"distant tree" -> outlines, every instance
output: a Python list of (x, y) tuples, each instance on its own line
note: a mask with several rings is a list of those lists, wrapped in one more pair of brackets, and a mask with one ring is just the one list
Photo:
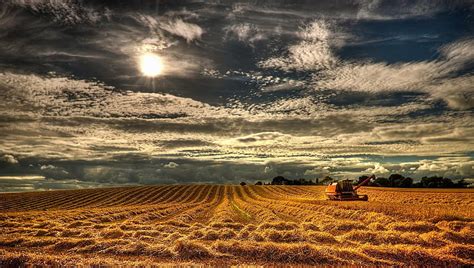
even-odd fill
[(294, 180), (290, 179), (285, 179), (285, 178), (281, 176), (274, 177), (271, 183), (273, 185), (315, 185), (315, 183), (311, 180), (307, 180), (303, 178), (295, 179)]
[[(374, 180), (368, 184), (369, 186), (390, 187), (411, 188), (409, 187), (424, 188), (460, 188), (467, 187), (468, 184), (462, 180), (455, 183), (450, 179), (436, 176), (429, 177), (425, 177), (421, 178), (421, 181), (415, 183), (413, 179), (409, 177), (405, 177), (399, 174), (390, 174), (389, 178), (379, 177)], [(367, 176), (363, 175), (358, 178), (357, 184), (365, 180)]]
[(325, 177), (321, 179), (320, 183), (324, 185), (325, 184), (327, 184), (333, 181), (334, 179), (329, 176), (325, 176)]
[(407, 177), (402, 180), (398, 186), (399, 187), (407, 188), (412, 187), (413, 183), (413, 179), (409, 177)]
[(359, 184), (366, 180), (368, 177), (369, 176), (364, 175), (362, 177), (361, 175), (358, 179), (357, 185), (358, 184)]
[(388, 179), (389, 181), (389, 186), (392, 187), (399, 187), (399, 185), (401, 182), (401, 181), (405, 179), (404, 176), (403, 176), (399, 174), (391, 174)]
[(259, 181), (254, 184), (256, 185), (260, 185), (264, 184), (260, 181)]
[(422, 187), (429, 188), (452, 188), (456, 186), (452, 181), (451, 179), (435, 176), (431, 176), (433, 177), (424, 177), (421, 179), (421, 183)]
[(442, 184), (444, 188), (451, 188), (455, 187), (455, 185), (453, 181), (451, 179), (447, 178), (443, 178), (443, 184)]
[(240, 182), (241, 187), (242, 186), (245, 186), (247, 184), (244, 182)]
[(458, 188), (467, 188), (469, 186), (469, 182), (468, 182), (464, 179), (459, 180), (456, 184), (455, 182), (455, 187)]
[(273, 185), (285, 185), (289, 184), (289, 181), (282, 176), (278, 176), (274, 177), (271, 183)]
[(373, 181), (372, 185), (374, 186), (385, 187), (389, 187), (390, 185), (390, 181), (386, 178), (382, 177), (378, 177)]

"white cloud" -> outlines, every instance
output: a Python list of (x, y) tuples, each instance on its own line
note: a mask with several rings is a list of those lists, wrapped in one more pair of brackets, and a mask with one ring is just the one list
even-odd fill
[(447, 78), (439, 81), (432, 84), (427, 87), (427, 91), (430, 92), (431, 96), (436, 99), (442, 99), (446, 102), (448, 106), (454, 109), (463, 110), (468, 110), (474, 108), (474, 75), (467, 75), (454, 78)]
[(367, 64), (353, 63), (344, 64), (338, 67), (325, 72), (326, 77), (320, 78), (315, 78), (315, 86), (319, 88), (336, 89), (340, 90), (372, 92), (395, 91), (400, 91), (404, 90), (409, 91), (418, 90), (419, 87), (435, 78), (433, 75), (439, 75), (431, 71), (437, 67), (437, 63), (427, 62), (413, 63), (394, 64), (390, 65), (385, 63), (369, 63)]
[(228, 26), (227, 25), (224, 29), (226, 32), (226, 36), (230, 36), (234, 37), (238, 40), (247, 44), (251, 45), (256, 42), (259, 41), (266, 39), (266, 36), (263, 31), (260, 31), (256, 25), (251, 24), (247, 23), (242, 23), (244, 24), (239, 24)]
[(269, 92), (284, 91), (294, 89), (303, 88), (305, 84), (303, 82), (294, 80), (290, 80), (285, 82), (274, 84), (270, 84), (261, 88), (261, 91), (264, 92)]
[(323, 21), (316, 20), (306, 26), (301, 28), (297, 35), (302, 39), (299, 43), (289, 46), (288, 49), (287, 55), (270, 58), (259, 63), (260, 67), (265, 68), (275, 68), (287, 71), (294, 70), (318, 70), (331, 68), (337, 63), (337, 59), (333, 54), (330, 48), (330, 40), (332, 36), (327, 23)]
[(164, 165), (165, 168), (169, 168), (172, 169), (176, 168), (180, 165), (174, 162), (169, 162), (169, 163)]
[(374, 166), (374, 167), (369, 168), (364, 171), (366, 173), (380, 175), (386, 175), (390, 173), (390, 171), (384, 167), (384, 166), (379, 163), (376, 163)]
[(370, 20), (397, 20), (415, 18), (422, 18), (431, 17), (442, 12), (447, 12), (461, 8), (470, 10), (474, 9), (474, 5), (469, 1), (457, 1), (435, 0), (418, 0), (404, 1), (382, 0), (355, 0), (351, 2), (357, 7), (355, 14), (357, 19)]
[(237, 141), (244, 143), (250, 143), (264, 141), (275, 141), (283, 139), (288, 139), (292, 137), (290, 135), (286, 135), (278, 132), (263, 132), (261, 133), (257, 133), (242, 137), (237, 138)]
[(53, 165), (49, 164), (47, 165), (43, 165), (39, 168), (42, 170), (53, 170), (57, 169), (57, 167)]
[(107, 19), (111, 16), (111, 12), (109, 9), (97, 10), (82, 3), (82, 1), (74, 0), (4, 0), (9, 4), (27, 8), (36, 13), (45, 13), (51, 15), (54, 21), (65, 24), (90, 23), (96, 23), (103, 19)]
[[(7, 91), (8, 101), (2, 101), (0, 108), (5, 116), (10, 116), (15, 121), (0, 130), (8, 135), (0, 149), (5, 152), (14, 152), (18, 156), (38, 156), (55, 159), (108, 159), (128, 154), (143, 153), (151, 157), (170, 156), (220, 160), (237, 159), (250, 162), (271, 159), (278, 161), (285, 159), (298, 159), (302, 161), (317, 155), (389, 154), (407, 154), (420, 155), (447, 154), (472, 150), (469, 141), (473, 127), (469, 115), (457, 114), (418, 119), (405, 116), (421, 109), (430, 108), (415, 103), (396, 107), (368, 107), (336, 108), (320, 103), (312, 96), (278, 100), (247, 107), (226, 108), (219, 106), (213, 106), (189, 99), (165, 94), (124, 92), (113, 91), (102, 85), (64, 78), (21, 75), (6, 73), (1, 75), (0, 83)], [(31, 111), (20, 114), (10, 107), (22, 107), (16, 105), (27, 105)], [(48, 124), (39, 124), (37, 118), (48, 118)], [(392, 118), (403, 118), (395, 123)], [(31, 138), (42, 134), (42, 139)], [(30, 144), (38, 144), (33, 150)], [(73, 152), (66, 148), (74, 148)]]
[(63, 168), (59, 167), (49, 164), (45, 165), (41, 165), (40, 167), (40, 171), (42, 174), (43, 175), (48, 178), (59, 179), (70, 179), (69, 172)]
[[(117, 92), (110, 90), (113, 88), (98, 83), (72, 79), (64, 77), (46, 77), (42, 76), (7, 73), (0, 73), (0, 83), (9, 101), (4, 106), (26, 105), (29, 111), (33, 111), (40, 115), (61, 116), (59, 115), (80, 116), (111, 117), (138, 117), (171, 118), (190, 116), (215, 117), (230, 116), (229, 111), (220, 107), (213, 106), (187, 98), (182, 98), (168, 94), (154, 93)], [(240, 113), (236, 110), (232, 110), (233, 114)], [(89, 97), (81, 97), (85, 95)]]
[[(471, 85), (472, 80), (472, 76), (466, 76), (459, 78), (451, 78), (451, 76), (462, 70), (474, 61), (474, 39), (458, 41), (445, 46), (440, 49), (441, 57), (436, 60), (416, 62), (389, 64), (383, 62), (379, 63), (362, 63), (358, 62), (350, 63), (343, 63), (334, 68), (326, 70), (323, 76), (319, 75), (315, 79), (315, 86), (319, 88), (324, 88), (355, 91), (375, 92), (394, 91), (415, 91), (426, 92), (435, 97), (447, 98), (457, 94), (468, 93), (471, 95), (471, 99), (464, 102), (464, 106), (468, 106), (472, 99), (472, 93), (474, 89)], [(462, 105), (457, 106), (455, 100), (447, 103), (458, 107)], [(446, 91), (442, 90), (447, 87)]]
[(43, 176), (33, 175), (30, 175), (26, 176), (0, 176), (0, 181), (11, 180), (43, 180), (46, 178)]
[[(221, 140), (220, 144), (226, 147), (245, 148), (243, 147), (255, 148), (267, 146), (276, 146), (278, 145), (286, 147), (287, 143), (293, 138), (291, 135), (285, 134), (278, 132), (259, 132), (261, 133), (256, 133), (244, 136)], [(279, 151), (276, 147), (275, 152)], [(270, 154), (273, 152), (267, 152)]]
[(0, 161), (10, 164), (18, 164), (19, 162), (14, 156), (9, 154), (6, 154), (0, 157)]
[(464, 177), (472, 177), (474, 174), (474, 161), (465, 161), (467, 162), (460, 163), (456, 168), (455, 172)]
[(265, 166), (264, 171), (265, 174), (271, 173), (273, 171), (272, 167), (268, 166)]
[(191, 23), (186, 22), (180, 19), (176, 19), (176, 20), (163, 23), (160, 24), (160, 28), (170, 33), (181, 37), (185, 39), (188, 43), (194, 40), (197, 40), (201, 38), (202, 34), (206, 33), (205, 32), (199, 25)]
[(440, 123), (430, 123), (426, 124), (408, 124), (391, 126), (383, 127), (378, 127), (373, 130), (373, 133), (379, 137), (385, 140), (394, 140), (403, 139), (407, 140), (414, 139), (426, 138), (434, 136), (445, 135), (451, 133), (452, 129), (444, 124)]
[(448, 167), (446, 165), (438, 163), (432, 163), (427, 161), (427, 162), (421, 164), (417, 169), (417, 171), (427, 171), (434, 172), (447, 171), (448, 169)]
[(461, 126), (459, 127), (452, 127), (445, 131), (440, 131), (438, 127), (438, 131), (430, 135), (425, 136), (421, 138), (421, 142), (432, 143), (453, 142), (457, 142), (474, 143), (474, 126), (467, 126), (463, 127)]
[(321, 168), (317, 167), (316, 168), (310, 169), (304, 171), (304, 175), (311, 178), (321, 178), (326, 176), (330, 176), (331, 174), (329, 167), (325, 167)]
[(325, 89), (347, 91), (356, 91), (376, 93), (383, 92), (408, 91), (426, 93), (433, 99), (442, 99), (453, 109), (467, 110), (474, 106), (474, 98), (473, 75), (469, 74), (457, 77), (458, 73), (474, 66), (474, 39), (462, 39), (439, 48), (439, 56), (436, 60), (389, 64), (385, 62), (344, 61), (334, 55), (334, 42), (329, 42), (334, 38), (327, 23), (323, 21), (314, 21), (302, 28), (298, 35), (301, 39), (298, 43), (287, 47), (287, 54), (269, 58), (259, 63), (260, 67), (271, 69), (279, 69), (287, 71), (314, 71), (312, 82), (315, 89)]

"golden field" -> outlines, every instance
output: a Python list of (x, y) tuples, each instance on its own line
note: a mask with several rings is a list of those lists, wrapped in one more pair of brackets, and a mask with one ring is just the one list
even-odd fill
[(53, 265), (125, 265), (186, 264), (193, 263), (215, 265), (249, 264), (264, 265), (280, 264), (317, 265), (379, 265), (474, 266), (474, 190), (466, 189), (438, 190), (412, 189), (364, 188), (360, 193), (369, 195), (369, 202), (337, 202), (325, 200), (323, 186), (264, 186), (170, 185), (22, 193), (0, 194), (0, 266), (28, 264)]

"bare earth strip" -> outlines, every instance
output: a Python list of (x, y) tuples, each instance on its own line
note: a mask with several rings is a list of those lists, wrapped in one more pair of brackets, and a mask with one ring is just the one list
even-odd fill
[(325, 200), (322, 186), (271, 186), (175, 185), (170, 186), (151, 186), (8, 194), (0, 194), (0, 266), (18, 266), (23, 264), (56, 265), (139, 265), (196, 263), (215, 265), (254, 264), (343, 265), (398, 265), (466, 267), (474, 265), (474, 189), (448, 190), (369, 188), (360, 191), (370, 196), (370, 202), (332, 202)]

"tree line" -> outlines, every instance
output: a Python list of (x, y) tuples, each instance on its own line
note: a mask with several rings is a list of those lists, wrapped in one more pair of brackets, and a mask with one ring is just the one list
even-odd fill
[[(398, 174), (391, 174), (388, 178), (384, 177), (377, 177), (373, 180), (369, 181), (366, 185), (376, 187), (387, 187), (410, 188), (465, 188), (469, 187), (469, 183), (463, 179), (462, 179), (454, 183), (451, 179), (438, 176), (427, 177), (427, 176), (422, 177), (420, 181), (415, 182), (414, 179)], [(266, 183), (259, 181), (254, 184), (259, 185), (326, 185), (336, 180), (328, 176), (319, 179), (311, 180), (302, 178), (300, 179), (287, 179), (282, 176), (275, 176), (270, 183)], [(363, 175), (353, 182), (356, 185), (362, 182), (368, 178), (369, 176)], [(241, 185), (245, 185), (246, 183), (242, 181)]]
[[(469, 186), (469, 183), (462, 179), (454, 183), (451, 179), (439, 176), (434, 176), (428, 177), (426, 176), (422, 177), (420, 181), (416, 182), (410, 177), (405, 177), (399, 174), (391, 174), (388, 178), (382, 177), (377, 177), (375, 180), (371, 181), (367, 184), (368, 186), (385, 187), (415, 188), (465, 188)], [(364, 175), (358, 178), (358, 183), (363, 181), (369, 177)]]

